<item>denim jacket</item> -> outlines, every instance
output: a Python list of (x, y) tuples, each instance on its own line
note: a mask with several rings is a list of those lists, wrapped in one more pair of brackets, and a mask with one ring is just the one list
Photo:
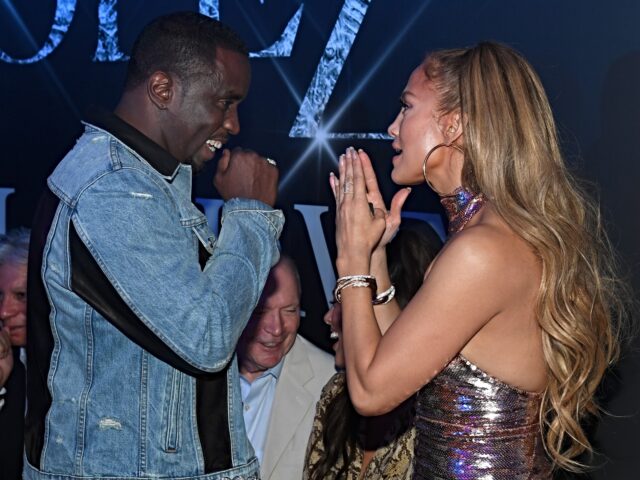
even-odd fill
[(219, 238), (214, 237), (203, 214), (191, 203), (191, 169), (113, 115), (86, 126), (85, 132), (51, 175), (34, 224), (29, 264), (29, 292), (28, 411), (26, 421), (24, 479), (133, 478), (258, 479), (258, 464), (244, 430), (235, 345), (256, 304), (271, 266), (278, 260), (277, 239), (283, 226), (283, 214), (256, 200), (232, 199), (224, 205)]

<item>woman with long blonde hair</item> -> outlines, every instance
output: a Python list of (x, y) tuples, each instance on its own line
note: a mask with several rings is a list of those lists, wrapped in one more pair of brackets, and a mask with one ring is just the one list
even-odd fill
[(389, 128), (397, 154), (393, 159), (392, 181), (403, 186), (427, 183), (440, 197), (449, 221), (449, 240), (425, 275), (424, 283), (401, 314), (391, 295), (383, 248), (399, 225), (400, 210), (410, 190), (402, 188), (386, 211), (368, 155), (350, 148), (340, 159), (339, 176), (329, 177), (337, 205), (337, 298), (342, 304), (344, 349), (349, 393), (356, 408), (363, 415), (382, 415), (417, 392), (415, 472), (416, 478), (461, 479), (549, 479), (555, 469), (579, 471), (583, 466), (576, 457), (592, 449), (581, 422), (599, 411), (594, 396), (604, 373), (618, 355), (618, 340), (614, 317), (618, 304), (613, 257), (595, 205), (583, 192), (564, 164), (549, 103), (538, 76), (520, 53), (497, 43), (482, 43), (472, 48), (434, 52), (413, 72), (401, 97), (402, 109)]

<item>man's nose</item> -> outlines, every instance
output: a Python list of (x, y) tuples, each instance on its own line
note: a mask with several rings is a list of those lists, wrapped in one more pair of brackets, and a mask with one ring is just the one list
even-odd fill
[(223, 124), (225, 128), (229, 133), (233, 135), (237, 135), (240, 131), (240, 125), (238, 112), (237, 108), (234, 106), (229, 109), (226, 115)]
[(4, 320), (10, 317), (15, 314), (16, 310), (16, 302), (12, 300), (9, 296), (5, 295), (0, 299), (0, 320)]
[(264, 321), (264, 328), (270, 335), (275, 336), (281, 336), (283, 329), (283, 321), (279, 311), (276, 310), (268, 313)]

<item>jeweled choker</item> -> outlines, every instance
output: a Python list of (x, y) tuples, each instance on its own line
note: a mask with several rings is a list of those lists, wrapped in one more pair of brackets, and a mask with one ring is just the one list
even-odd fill
[(448, 232), (452, 235), (462, 230), (475, 214), (481, 209), (485, 202), (485, 196), (481, 193), (476, 194), (460, 186), (449, 194), (441, 196), (440, 200), (445, 210), (449, 221)]

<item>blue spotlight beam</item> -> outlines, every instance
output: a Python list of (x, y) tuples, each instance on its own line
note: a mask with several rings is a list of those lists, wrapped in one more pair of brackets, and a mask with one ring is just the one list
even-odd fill
[(318, 130), (321, 117), (346, 60), (368, 8), (372, 0), (345, 0), (344, 4), (324, 51), (317, 69), (305, 96), (293, 126), (290, 131), (289, 136), (293, 138), (313, 138)]
[[(325, 151), (331, 152), (328, 141), (344, 139), (391, 140), (390, 136), (385, 133), (353, 133), (333, 132), (329, 131), (350, 105), (354, 99), (375, 74), (401, 41), (417, 19), (421, 17), (422, 11), (432, 2), (425, 0), (409, 23), (405, 25), (385, 51), (364, 76), (356, 87), (342, 104), (338, 111), (326, 122), (321, 126), (316, 123), (312, 142), (288, 172), (282, 176), (280, 186), (284, 190), (297, 172), (307, 161), (317, 144), (322, 144)], [(336, 81), (334, 81), (330, 89), (325, 91), (328, 100)], [(334, 153), (330, 153), (330, 157), (336, 162)], [(307, 97), (312, 88), (313, 82), (307, 94)], [(316, 75), (321, 70), (319, 65)]]
[[(48, 62), (45, 58), (48, 55), (57, 47), (64, 37), (74, 16), (76, 5), (76, 0), (60, 0), (57, 4), (54, 20), (49, 37), (42, 48), (33, 56), (27, 59), (14, 59), (7, 55), (4, 51), (0, 50), (0, 60), (8, 63), (21, 64), (28, 64), (37, 62), (44, 59), (43, 66), (52, 83), (75, 116), (80, 118), (80, 113), (66, 90)], [(3, 0), (3, 3), (17, 24), (21, 29), (30, 44), (36, 49), (38, 48), (37, 43), (21, 17), (10, 0)]]
[[(300, 105), (301, 101), (302, 101), (294, 86), (289, 79), (287, 75), (283, 70), (279, 62), (276, 61), (271, 57), (264, 56), (259, 58), (271, 58), (271, 62), (274, 68), (286, 86), (291, 95), (295, 100), (297, 105)], [(250, 16), (242, 6), (242, 4), (238, 2), (238, 6), (245, 19), (260, 42), (264, 44), (264, 40), (257, 27)], [(294, 14), (294, 18), (300, 13), (302, 13), (302, 5), (296, 14)]]
[[(322, 135), (319, 135), (319, 138), (315, 138), (309, 145), (296, 161), (294, 165), (281, 177), (280, 186), (281, 191), (285, 189), (294, 176), (301, 167), (305, 165), (307, 160), (316, 149), (324, 149), (329, 152), (329, 156), (333, 157), (334, 154), (329, 147), (325, 139), (322, 138)], [(318, 158), (321, 156), (318, 153)]]
[[(290, 57), (291, 53), (299, 27), (304, 5), (302, 3), (296, 12), (289, 21), (279, 39), (270, 46), (263, 49), (257, 52), (250, 52), (250, 57), (261, 58), (265, 58)], [(219, 0), (199, 0), (199, 12), (214, 19), (220, 20)], [(257, 36), (262, 40), (257, 30), (244, 10), (241, 4), (237, 3), (245, 17), (248, 20)], [(264, 5), (264, 0), (259, 2)], [(105, 0), (108, 1), (117, 1), (115, 0)]]
[[(31, 57), (24, 59), (17, 59), (13, 58), (0, 49), (0, 60), (12, 64), (29, 64), (38, 62), (50, 54), (53, 50), (59, 46), (68, 30), (75, 13), (77, 0), (59, 0), (57, 3), (53, 23), (48, 37), (43, 46)], [(34, 48), (38, 48), (37, 44), (26, 25), (14, 7), (11, 0), (2, 0), (5, 6), (13, 18), (23, 31), (29, 42)]]
[(423, 2), (419, 10), (412, 17), (411, 21), (404, 25), (404, 27), (389, 45), (385, 51), (377, 60), (367, 72), (357, 86), (353, 89), (332, 118), (325, 122), (324, 127), (327, 131), (327, 138), (334, 139), (362, 139), (385, 140), (390, 140), (391, 138), (387, 133), (354, 133), (332, 132), (330, 131), (337, 121), (360, 93), (364, 87), (377, 72), (404, 37), (407, 32), (413, 25), (417, 19), (421, 17), (423, 10), (430, 4), (430, 0)]
[(301, 4), (297, 11), (290, 20), (287, 25), (279, 40), (270, 46), (258, 52), (250, 52), (250, 57), (261, 58), (272, 57), (287, 57), (291, 56), (294, 42), (298, 31), (303, 10), (304, 4)]

